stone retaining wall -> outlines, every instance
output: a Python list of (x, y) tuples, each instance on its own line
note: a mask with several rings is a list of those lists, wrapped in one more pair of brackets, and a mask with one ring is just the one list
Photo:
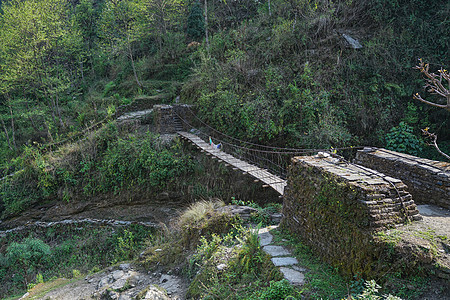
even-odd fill
[(384, 149), (366, 148), (357, 152), (355, 162), (359, 164), (379, 171), (402, 180), (408, 186), (408, 190), (413, 196), (414, 200), (418, 203), (439, 205), (440, 207), (450, 208), (450, 163), (436, 161), (420, 158), (413, 156)]
[[(192, 115), (189, 111), (189, 109), (192, 109), (190, 105), (185, 104), (181, 104), (169, 105), (160, 104), (160, 105), (153, 105), (154, 123), (156, 128), (156, 132), (161, 133), (159, 134), (175, 133), (180, 130), (186, 131), (190, 130), (190, 126), (181, 120), (182, 119), (186, 120), (188, 123), (192, 123)], [(180, 118), (177, 119), (178, 115)]]
[(116, 116), (120, 116), (125, 113), (152, 109), (154, 105), (155, 105), (163, 103), (168, 103), (171, 99), (170, 95), (168, 94), (157, 94), (159, 95), (151, 96), (139, 96), (134, 99), (132, 103), (124, 105), (117, 107), (116, 112)]
[(373, 234), (386, 228), (398, 226), (408, 220), (412, 221), (421, 219), (411, 195), (405, 190), (406, 186), (402, 181), (363, 167), (351, 164), (341, 163), (338, 159), (313, 157), (297, 157), (292, 159), (292, 163), (288, 172), (288, 179), (284, 197), (282, 226), (297, 235), (325, 260), (348, 274), (372, 274), (377, 268), (373, 266), (378, 263), (378, 259), (374, 255), (378, 250), (374, 248)]

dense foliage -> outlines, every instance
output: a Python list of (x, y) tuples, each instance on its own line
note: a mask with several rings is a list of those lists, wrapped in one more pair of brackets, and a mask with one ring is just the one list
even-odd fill
[[(0, 118), (1, 124), (0, 155), (2, 162), (21, 154), (26, 144), (56, 142), (107, 116), (117, 106), (131, 101), (137, 95), (151, 96), (162, 91), (173, 99), (180, 90), (179, 81), (185, 81), (182, 100), (196, 103), (204, 120), (223, 132), (252, 141), (301, 147), (322, 147), (366, 144), (386, 146), (386, 133), (401, 122), (411, 127), (413, 135), (420, 140), (420, 129), (427, 127), (438, 134), (444, 152), (449, 146), (449, 114), (413, 100), (411, 95), (421, 89), (420, 75), (412, 69), (419, 57), (430, 63), (432, 69), (449, 66), (449, 1), (401, 0), (354, 1), (299, 0), (283, 1), (207, 1), (155, 0), (95, 1), (35, 0), (19, 1), (11, 0), (3, 3), (0, 21)], [(343, 33), (360, 41), (362, 49), (352, 49), (344, 38)], [(433, 156), (425, 145), (417, 154)], [(204, 42), (206, 31), (209, 35), (208, 43)]]
[(68, 202), (75, 198), (83, 198), (88, 195), (109, 194), (119, 193), (126, 190), (142, 191), (154, 194), (173, 182), (178, 178), (193, 171), (193, 163), (190, 157), (183, 152), (179, 144), (165, 144), (160, 141), (157, 136), (147, 133), (142, 136), (137, 136), (111, 122), (84, 141), (63, 147), (59, 151), (45, 154), (39, 149), (27, 147), (22, 158), (14, 161), (11, 167), (20, 170), (10, 177), (0, 182), (0, 194), (4, 208), (2, 218), (14, 215), (37, 203), (41, 203), (47, 199), (60, 199)]
[(0, 295), (2, 299), (8, 295), (22, 293), (36, 283), (41, 283), (57, 277), (64, 277), (69, 278), (78, 277), (82, 274), (98, 271), (104, 267), (117, 262), (134, 258), (135, 254), (144, 247), (144, 241), (151, 239), (154, 229), (138, 225), (131, 225), (127, 229), (121, 228), (98, 227), (86, 225), (81, 228), (77, 225), (58, 225), (39, 231), (10, 234), (0, 239), (0, 279), (2, 283), (0, 287)]
[[(449, 64), (448, 41), (448, 21), (445, 15), (449, 8), (446, 1), (437, 1), (430, 5), (425, 1), (381, 1), (273, 1), (270, 15), (267, 5), (261, 6), (257, 15), (231, 30), (220, 30), (213, 35), (209, 53), (199, 53), (200, 62), (195, 68), (193, 77), (184, 87), (185, 95), (197, 103), (204, 118), (211, 124), (222, 131), (245, 139), (282, 145), (289, 144), (299, 147), (324, 147), (360, 144), (385, 145), (385, 133), (402, 121), (411, 127), (416, 138), (420, 139), (420, 129), (429, 126), (438, 131), (441, 140), (448, 140), (449, 113), (428, 107), (412, 100), (412, 92), (421, 90), (420, 77), (412, 68), (420, 57), (432, 62), (433, 68)], [(361, 41), (362, 49), (352, 49), (343, 37), (343, 33)]]

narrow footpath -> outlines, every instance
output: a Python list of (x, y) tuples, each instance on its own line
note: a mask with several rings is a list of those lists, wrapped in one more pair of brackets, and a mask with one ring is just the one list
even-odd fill
[(273, 235), (269, 232), (279, 227), (276, 225), (260, 229), (259, 232), (260, 244), (263, 250), (272, 257), (271, 260), (275, 266), (279, 267), (285, 279), (286, 279), (293, 285), (298, 286), (302, 286), (305, 281), (305, 274), (306, 270), (298, 265), (298, 261), (292, 254), (288, 249), (283, 246), (274, 243)]

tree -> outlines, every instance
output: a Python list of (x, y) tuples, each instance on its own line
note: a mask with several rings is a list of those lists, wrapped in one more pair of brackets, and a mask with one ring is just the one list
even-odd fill
[(191, 8), (187, 21), (187, 26), (186, 33), (189, 38), (195, 41), (197, 41), (201, 40), (205, 32), (205, 26), (201, 7), (200, 2), (195, 2)]
[(79, 4), (76, 6), (75, 11), (74, 17), (76, 21), (78, 27), (83, 37), (88, 54), (89, 62), (91, 66), (91, 69), (93, 76), (94, 74), (93, 51), (95, 43), (98, 39), (97, 30), (97, 24), (98, 16), (96, 11), (94, 8), (92, 0), (81, 0)]
[[(425, 77), (426, 84), (425, 84), (424, 88), (428, 90), (429, 93), (438, 95), (445, 99), (446, 104), (442, 104), (438, 102), (429, 101), (422, 98), (420, 94), (416, 93), (413, 98), (434, 107), (443, 108), (450, 112), (450, 75), (448, 71), (442, 68), (438, 72), (439, 74), (434, 73), (430, 73), (429, 68), (429, 64), (424, 63), (422, 59), (419, 59), (419, 64), (414, 68), (419, 70)], [(437, 143), (437, 134), (429, 132), (429, 128), (428, 127), (422, 130), (423, 134), (432, 141), (429, 144), (436, 148), (438, 152), (449, 160), (450, 160), (450, 156), (445, 153), (441, 151)], [(443, 85), (448, 84), (448, 89)]]
[(100, 17), (100, 26), (102, 34), (102, 37), (108, 50), (115, 52), (125, 51), (130, 61), (137, 86), (141, 87), (142, 85), (139, 80), (136, 70), (133, 53), (133, 44), (143, 33), (143, 29), (140, 25), (144, 16), (144, 8), (143, 3), (136, 0), (109, 0), (106, 3)]
[(158, 44), (160, 58), (162, 58), (165, 37), (170, 33), (170, 30), (176, 29), (177, 26), (182, 27), (179, 21), (183, 19), (184, 7), (184, 0), (149, 0), (145, 2), (146, 10), (146, 17), (143, 21), (143, 27), (150, 33), (155, 36)]
[(25, 1), (13, 0), (3, 4), (3, 13), (0, 20), (0, 80), (0, 100), (9, 107), (11, 129), (14, 138), (13, 111), (18, 111), (22, 105), (25, 109), (16, 114), (27, 117), (34, 129), (38, 127), (35, 118), (39, 118), (41, 123), (50, 134), (48, 122), (42, 113), (42, 106), (46, 105), (51, 117), (51, 121), (61, 127), (66, 127), (60, 105), (61, 97), (67, 93), (68, 89), (75, 85), (80, 63), (83, 58), (82, 41), (78, 31), (73, 27), (70, 19), (67, 14), (67, 2), (63, 0), (31, 0)]
[(14, 242), (9, 245), (6, 251), (6, 257), (10, 266), (12, 266), (13, 269), (18, 270), (18, 273), (23, 276), (24, 285), (27, 287), (30, 278), (30, 274), (40, 267), (45, 259), (51, 255), (51, 251), (50, 247), (41, 240), (28, 237), (30, 238), (25, 239), (23, 243)]

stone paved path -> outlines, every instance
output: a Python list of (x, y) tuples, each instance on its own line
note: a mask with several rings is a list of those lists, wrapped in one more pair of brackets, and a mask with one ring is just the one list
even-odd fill
[(275, 245), (273, 241), (273, 235), (269, 232), (279, 226), (268, 226), (270, 227), (263, 228), (259, 230), (260, 245), (262, 246), (264, 251), (270, 255), (275, 266), (280, 267), (280, 270), (283, 274), (285, 279), (287, 279), (291, 284), (299, 286), (304, 284), (305, 280), (305, 275), (306, 269), (302, 268), (298, 266), (298, 261), (287, 248), (279, 245)]

